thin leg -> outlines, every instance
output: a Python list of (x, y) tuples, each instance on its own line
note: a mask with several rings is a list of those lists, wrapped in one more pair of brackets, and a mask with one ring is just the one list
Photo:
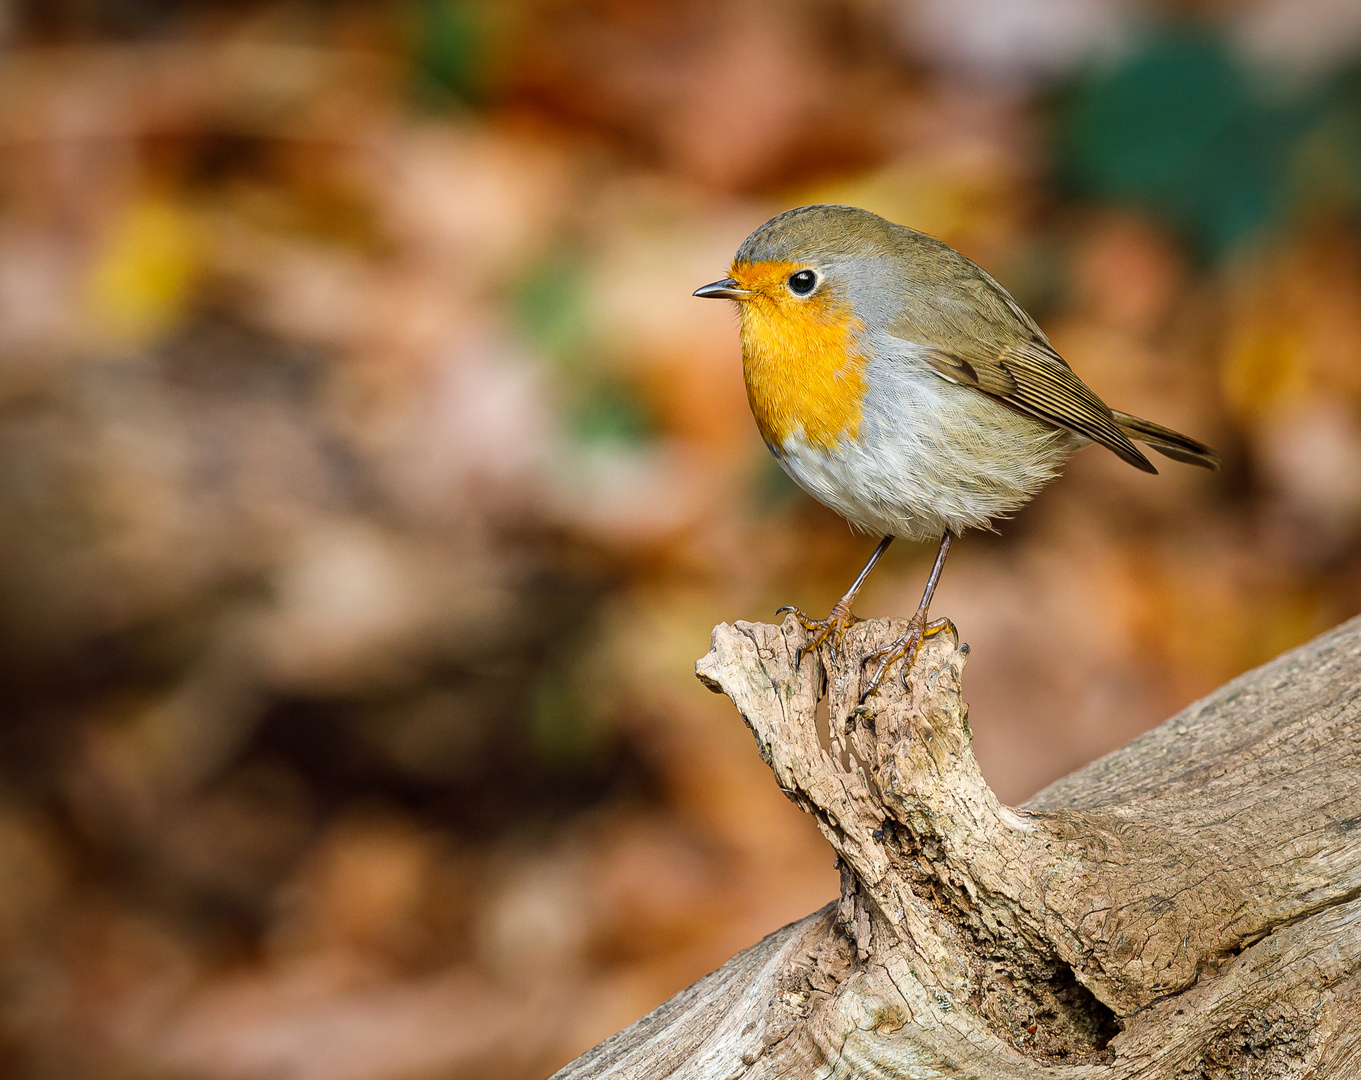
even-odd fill
[(943, 535), (940, 542), (935, 560), (916, 613), (917, 617), (924, 620), (932, 600), (953, 541), (953, 534), (947, 530)]
[(866, 662), (878, 658), (880, 662), (861, 697), (862, 702), (876, 689), (889, 666), (898, 659), (903, 659), (901, 677), (905, 687), (909, 672), (923, 641), (947, 630), (958, 642), (958, 633), (950, 619), (927, 620), (928, 611), (954, 537), (948, 530), (942, 536), (934, 564), (917, 610), (910, 620), (907, 631), (892, 644), (866, 656)]
[[(803, 655), (814, 650), (831, 636), (834, 646), (839, 646), (846, 630), (858, 620), (851, 612), (853, 601), (870, 573), (895, 538), (888, 534), (881, 540), (848, 590), (834, 606), (826, 619), (816, 620), (809, 618), (792, 606), (782, 606), (776, 613), (792, 612), (805, 628), (815, 635), (796, 652), (795, 667), (799, 666)], [(940, 567), (933, 573), (938, 576)]]
[(868, 560), (839, 603), (844, 603), (848, 609), (872, 570), (894, 540), (893, 535), (887, 535), (880, 542), (871, 554)]

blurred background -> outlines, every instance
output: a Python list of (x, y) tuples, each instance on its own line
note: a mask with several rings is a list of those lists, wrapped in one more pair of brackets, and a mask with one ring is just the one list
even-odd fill
[[(1020, 517), (958, 546), (936, 600), (974, 648), (964, 684), (984, 775), (1012, 803), (1135, 735), (1229, 678), (1361, 610), (1361, 5), (1352, 0), (389, 0), (2, 0), (0, 21), (0, 1074), (6, 1077), (387, 1080), (542, 1077), (756, 940), (836, 895), (830, 850), (771, 781), (735, 711), (692, 678), (715, 621), (769, 618), (779, 603), (825, 612), (874, 545), (792, 487), (762, 448), (745, 405), (733, 311), (689, 293), (723, 274), (741, 238), (774, 212), (809, 201), (852, 201), (944, 238), (984, 265), (1042, 320), (1059, 350), (1106, 400), (1212, 442), (1227, 461), (1217, 476), (1161, 460), (1154, 478), (1090, 449)], [(892, 550), (856, 605), (862, 616), (912, 611), (932, 552), (905, 544)]]

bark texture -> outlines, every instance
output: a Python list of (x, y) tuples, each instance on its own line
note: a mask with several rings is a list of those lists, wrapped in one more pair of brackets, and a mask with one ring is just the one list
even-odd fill
[(960, 688), (968, 648), (937, 637), (923, 648), (906, 687), (893, 675), (861, 706), (862, 657), (902, 633), (902, 622), (860, 622), (847, 634), (844, 663), (827, 648), (794, 667), (805, 632), (791, 616), (783, 625), (721, 624), (696, 672), (707, 686), (732, 698), (784, 793), (815, 818), (843, 869), (841, 900), (772, 935), (562, 1070), (557, 1080), (807, 1077), (1143, 1078), (1177, 1080), (1361, 1077), (1361, 624), (1358, 619), (1229, 684), (1129, 745), (1046, 789), (1018, 810), (1001, 804), (979, 774)]

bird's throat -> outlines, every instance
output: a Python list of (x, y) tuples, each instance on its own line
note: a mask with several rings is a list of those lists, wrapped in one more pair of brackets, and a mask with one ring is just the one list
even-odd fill
[(865, 358), (858, 350), (859, 321), (836, 302), (802, 302), (793, 310), (783, 300), (759, 295), (741, 304), (741, 334), (744, 376), (751, 408), (763, 438), (772, 448), (783, 449), (791, 436), (799, 436), (809, 447), (831, 450), (844, 438), (856, 439), (862, 415), (862, 401), (867, 387)]

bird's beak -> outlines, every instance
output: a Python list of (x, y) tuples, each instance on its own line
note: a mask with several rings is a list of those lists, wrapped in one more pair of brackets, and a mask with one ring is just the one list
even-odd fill
[(740, 287), (736, 281), (731, 278), (726, 278), (703, 286), (693, 292), (695, 297), (737, 300), (742, 300), (751, 295), (749, 291)]

